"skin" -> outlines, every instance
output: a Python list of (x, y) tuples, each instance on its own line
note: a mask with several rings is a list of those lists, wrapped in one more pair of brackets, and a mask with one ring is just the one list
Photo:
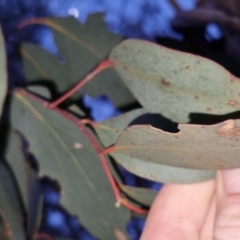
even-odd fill
[(159, 193), (154, 202), (150, 210), (143, 233), (140, 240), (198, 240), (240, 240), (240, 169), (235, 169), (233, 170), (218, 171), (216, 179), (201, 183), (184, 185), (176, 184), (166, 184)]

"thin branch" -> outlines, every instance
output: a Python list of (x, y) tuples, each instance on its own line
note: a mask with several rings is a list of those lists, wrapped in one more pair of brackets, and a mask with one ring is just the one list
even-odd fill
[(179, 13), (175, 19), (173, 19), (171, 23), (173, 27), (180, 27), (193, 26), (197, 24), (201, 24), (204, 25), (209, 23), (212, 22), (220, 24), (227, 26), (229, 26), (237, 30), (240, 30), (240, 20), (238, 17), (234, 17), (230, 16), (219, 10), (213, 9), (199, 8), (194, 10), (178, 12)]
[(129, 202), (128, 203), (127, 199), (123, 198), (121, 198), (121, 204), (130, 210), (136, 213), (143, 214), (149, 213), (148, 212), (148, 210), (142, 209), (133, 205)]
[(60, 104), (76, 92), (87, 83), (95, 76), (102, 71), (113, 66), (114, 64), (112, 61), (108, 60), (104, 60), (90, 73), (84, 78), (77, 83), (74, 87), (67, 92), (55, 101), (49, 104), (49, 108), (54, 108)]
[(116, 149), (114, 146), (110, 146), (110, 147), (104, 149), (101, 153), (105, 155), (106, 154), (108, 154), (112, 152)]

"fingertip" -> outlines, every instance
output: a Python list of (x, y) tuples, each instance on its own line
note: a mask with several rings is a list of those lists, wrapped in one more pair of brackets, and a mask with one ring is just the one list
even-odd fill
[(223, 170), (222, 173), (223, 184), (225, 189), (228, 194), (239, 194), (240, 192), (240, 170), (239, 168), (237, 169)]

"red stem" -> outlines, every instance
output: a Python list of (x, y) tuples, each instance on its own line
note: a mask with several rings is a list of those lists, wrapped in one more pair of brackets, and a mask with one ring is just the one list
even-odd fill
[(101, 152), (103, 155), (108, 154), (112, 152), (117, 148), (113, 146), (109, 146), (111, 147), (106, 148)]
[(60, 104), (72, 95), (77, 91), (84, 85), (89, 82), (92, 78), (102, 71), (113, 66), (114, 64), (112, 61), (108, 60), (104, 60), (90, 73), (84, 78), (77, 83), (74, 87), (67, 92), (55, 101), (49, 104), (48, 107), (50, 108), (54, 108)]
[(142, 209), (135, 206), (128, 202), (125, 198), (121, 198), (120, 201), (122, 205), (123, 205), (130, 210), (136, 213), (141, 214), (147, 214), (148, 212), (148, 210)]
[[(122, 198), (118, 187), (115, 181), (107, 163), (107, 159), (105, 157), (101, 148), (90, 132), (87, 129), (84, 125), (85, 124), (74, 117), (74, 116), (67, 112), (58, 108), (51, 109), (57, 112), (71, 121), (76, 124), (85, 135), (92, 144), (93, 147), (97, 153), (99, 157), (104, 170), (106, 174), (113, 191), (117, 204), (121, 204), (123, 205), (130, 210), (140, 214), (144, 214), (148, 212), (148, 211), (137, 207), (128, 202), (125, 198)], [(18, 90), (14, 92), (19, 92), (30, 97), (35, 100), (42, 104), (44, 106), (49, 106), (48, 103), (24, 90)]]

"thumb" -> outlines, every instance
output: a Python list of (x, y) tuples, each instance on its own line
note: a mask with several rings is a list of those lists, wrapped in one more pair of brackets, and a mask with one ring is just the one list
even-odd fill
[(239, 240), (240, 238), (240, 169), (233, 169), (231, 170), (225, 170), (221, 172), (221, 176), (222, 184), (221, 182), (222, 189), (220, 190), (221, 194), (220, 193), (216, 214), (216, 218), (214, 226), (213, 235), (214, 235), (213, 240)]

